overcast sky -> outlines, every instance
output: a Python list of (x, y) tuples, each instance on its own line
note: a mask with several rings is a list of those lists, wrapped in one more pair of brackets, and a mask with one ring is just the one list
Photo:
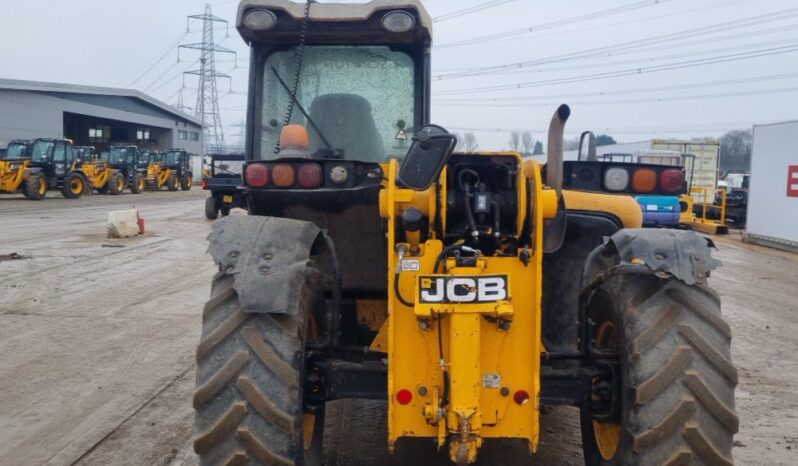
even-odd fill
[[(433, 121), (456, 131), (475, 131), (482, 149), (508, 148), (508, 130), (529, 129), (541, 140), (551, 115), (559, 102), (571, 103), (573, 116), (567, 129), (573, 134), (589, 128), (627, 142), (657, 137), (720, 136), (725, 130), (767, 122), (798, 119), (798, 3), (794, 0), (500, 0), (476, 13), (446, 18), (447, 14), (491, 2), (484, 0), (426, 0), (426, 6), (435, 19), (433, 62)], [(80, 0), (35, 2), (28, 0), (4, 0), (0, 23), (0, 77), (139, 89), (174, 105), (183, 84), (182, 71), (195, 68), (196, 52), (183, 51), (178, 63), (176, 44), (200, 42), (200, 22), (192, 22), (190, 32), (186, 33), (186, 15), (202, 13), (205, 0)], [(219, 84), (227, 142), (237, 142), (244, 113), (248, 53), (233, 27), (237, 1), (211, 1), (215, 14), (232, 22), (228, 39), (223, 28), (216, 31), (222, 45), (238, 52), (238, 63), (226, 56), (218, 56), (218, 70), (232, 75), (232, 88), (223, 80)], [(185, 77), (184, 104), (194, 107), (196, 78)], [(498, 71), (479, 68), (498, 66)]]

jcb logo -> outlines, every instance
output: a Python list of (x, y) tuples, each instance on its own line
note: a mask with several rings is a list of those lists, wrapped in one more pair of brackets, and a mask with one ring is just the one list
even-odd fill
[(470, 303), (493, 302), (508, 299), (506, 274), (505, 275), (489, 276), (466, 277), (462, 276), (446, 277), (439, 276), (435, 277), (419, 277), (420, 303)]

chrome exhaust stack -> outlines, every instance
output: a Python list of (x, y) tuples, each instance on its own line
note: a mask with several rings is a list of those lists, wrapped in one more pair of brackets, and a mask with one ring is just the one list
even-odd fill
[(563, 244), (567, 225), (567, 216), (565, 203), (562, 194), (563, 179), (564, 139), (564, 133), (565, 125), (570, 115), (570, 109), (568, 105), (562, 104), (553, 115), (549, 128), (547, 152), (546, 177), (546, 185), (556, 191), (558, 200), (558, 211), (556, 217), (544, 222), (543, 243), (544, 252), (549, 253), (557, 252)]
[(554, 114), (550, 123), (548, 135), (547, 150), (546, 179), (546, 185), (556, 190), (560, 197), (563, 181), (564, 136), (564, 129), (571, 112), (568, 104), (561, 104)]

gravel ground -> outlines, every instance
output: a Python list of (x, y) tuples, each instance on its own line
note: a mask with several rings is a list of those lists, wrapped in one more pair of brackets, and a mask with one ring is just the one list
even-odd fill
[[(204, 193), (197, 191), (113, 196), (88, 196), (73, 202), (52, 193), (46, 201), (34, 202), (15, 196), (0, 196), (0, 465), (197, 465), (190, 447), (193, 421), (191, 407), (194, 371), (193, 352), (200, 332), (200, 314), (215, 267), (205, 252), (210, 225), (202, 214)], [(724, 267), (712, 275), (711, 283), (723, 297), (724, 314), (734, 329), (733, 355), (741, 373), (736, 402), (742, 424), (734, 454), (739, 465), (798, 465), (798, 357), (797, 255), (744, 244), (732, 236), (716, 240)], [(448, 464), (444, 458), (414, 445), (397, 458), (383, 456), (385, 440), (383, 403), (344, 401), (335, 407), (351, 436), (341, 464)], [(480, 453), (480, 465), (518, 464), (579, 465), (581, 458), (577, 412), (562, 407), (544, 414), (540, 450), (533, 458), (515, 444), (489, 444)], [(123, 240), (106, 239), (104, 225), (108, 211), (139, 207), (149, 232), (141, 237)]]

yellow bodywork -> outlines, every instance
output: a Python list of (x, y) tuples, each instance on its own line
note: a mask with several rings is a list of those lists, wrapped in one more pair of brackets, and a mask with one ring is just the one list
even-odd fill
[[(517, 438), (526, 439), (532, 452), (537, 448), (539, 435), (538, 404), (541, 343), (542, 231), (544, 216), (553, 217), (557, 213), (556, 195), (546, 195), (537, 164), (533, 163), (518, 171), (518, 232), (522, 231), (528, 215), (534, 218), (527, 266), (515, 256), (481, 256), (476, 267), (455, 267), (454, 260), (449, 260), (447, 277), (470, 277), (503, 275), (507, 277), (509, 293), (507, 299), (492, 303), (435, 305), (416, 303), (415, 308), (404, 306), (389, 286), (388, 318), (373, 346), (383, 347), (382, 337), (387, 334), (389, 410), (389, 445), (393, 448), (397, 439), (404, 437), (435, 437), (442, 448), (448, 439), (452, 460), (473, 462), (483, 438)], [(420, 192), (399, 188), (396, 184), (397, 163), (393, 161), (385, 168), (387, 177), (381, 199), (381, 212), (388, 222), (389, 265), (389, 277), (393, 277), (398, 259), (395, 232), (401, 211), (411, 206), (419, 209), (429, 218), (435, 218), (437, 196), (445, 197), (445, 174), (429, 190)], [(403, 260), (399, 289), (404, 298), (419, 296), (418, 281), (436, 278), (435, 263), (444, 246), (439, 238), (431, 237), (422, 244), (404, 244), (410, 252)], [(439, 401), (444, 390), (444, 371), (449, 375), (449, 404), (441, 407)], [(412, 401), (403, 405), (396, 401), (396, 392), (407, 389), (413, 393)], [(474, 154), (517, 158), (519, 168), (523, 160), (518, 153)], [(520, 391), (528, 393), (528, 400), (520, 404), (514, 401), (514, 394)], [(527, 178), (532, 189), (529, 198), (537, 201), (527, 205)], [(443, 359), (439, 353), (439, 339), (442, 344)], [(445, 211), (440, 216), (445, 225)]]
[[(728, 234), (728, 227), (725, 223), (726, 217), (726, 212), (727, 192), (723, 189), (717, 189), (713, 191), (703, 187), (692, 187), (689, 194), (680, 196), (680, 202), (684, 203), (687, 207), (680, 215), (680, 224), (684, 225), (694, 230), (712, 234)], [(702, 200), (698, 203), (701, 207), (701, 216), (696, 215), (694, 211), (695, 199), (697, 198)], [(719, 219), (708, 218), (707, 213), (712, 210), (719, 210)], [(715, 198), (720, 193), (721, 205), (717, 205), (712, 202)]]
[(148, 189), (160, 190), (165, 185), (172, 173), (172, 171), (161, 162), (151, 162), (147, 168), (146, 185)]
[(29, 160), (25, 159), (21, 160), (16, 160), (10, 159), (8, 160), (0, 160), (0, 193), (16, 193), (21, 187), (23, 182), (30, 174)]
[[(446, 171), (426, 192), (403, 189), (395, 183), (398, 165), (394, 160), (383, 167), (387, 176), (380, 197), (380, 210), (388, 225), (388, 275), (392, 282), (396, 271), (400, 270), (398, 289), (403, 299), (414, 306), (405, 306), (392, 287), (388, 286), (388, 318), (381, 327), (370, 349), (387, 353), (389, 410), (388, 417), (389, 446), (392, 450), (401, 437), (433, 437), (441, 448), (448, 444), (451, 459), (459, 464), (475, 462), (478, 450), (485, 438), (513, 438), (526, 440), (532, 453), (537, 449), (539, 438), (539, 409), (541, 342), (542, 249), (544, 221), (556, 217), (558, 210), (558, 194), (543, 184), (540, 166), (534, 161), (524, 161), (520, 154), (512, 152), (468, 154), (475, 156), (510, 157), (517, 159), (519, 169), (517, 177), (518, 207), (517, 232), (521, 232), (531, 218), (531, 237), (521, 242), (529, 245), (526, 264), (515, 255), (504, 255), (501, 251), (480, 256), (475, 266), (457, 267), (454, 259), (447, 260), (444, 274), (434, 268), (445, 244), (432, 233), (422, 244), (417, 235), (408, 235), (406, 244), (397, 243), (396, 233), (403, 210), (415, 206), (427, 219), (438, 219), (446, 226)], [(508, 284), (506, 299), (491, 302), (430, 304), (420, 302), (420, 289), (428, 288), (432, 280), (445, 279), (467, 283), (474, 278), (505, 276)], [(641, 227), (643, 214), (633, 197), (572, 191), (562, 193), (568, 210), (601, 212), (615, 216), (625, 228)], [(358, 303), (358, 320), (376, 330), (372, 303)], [(448, 404), (440, 405), (445, 389), (444, 372), (449, 377)], [(400, 264), (398, 250), (405, 252)], [(403, 391), (403, 404), (396, 395)], [(413, 395), (407, 403), (407, 390)]]
[(90, 187), (94, 189), (101, 189), (107, 184), (111, 171), (108, 166), (107, 162), (96, 161), (98, 162), (84, 162), (81, 167), (81, 171), (85, 174), (90, 183)]

